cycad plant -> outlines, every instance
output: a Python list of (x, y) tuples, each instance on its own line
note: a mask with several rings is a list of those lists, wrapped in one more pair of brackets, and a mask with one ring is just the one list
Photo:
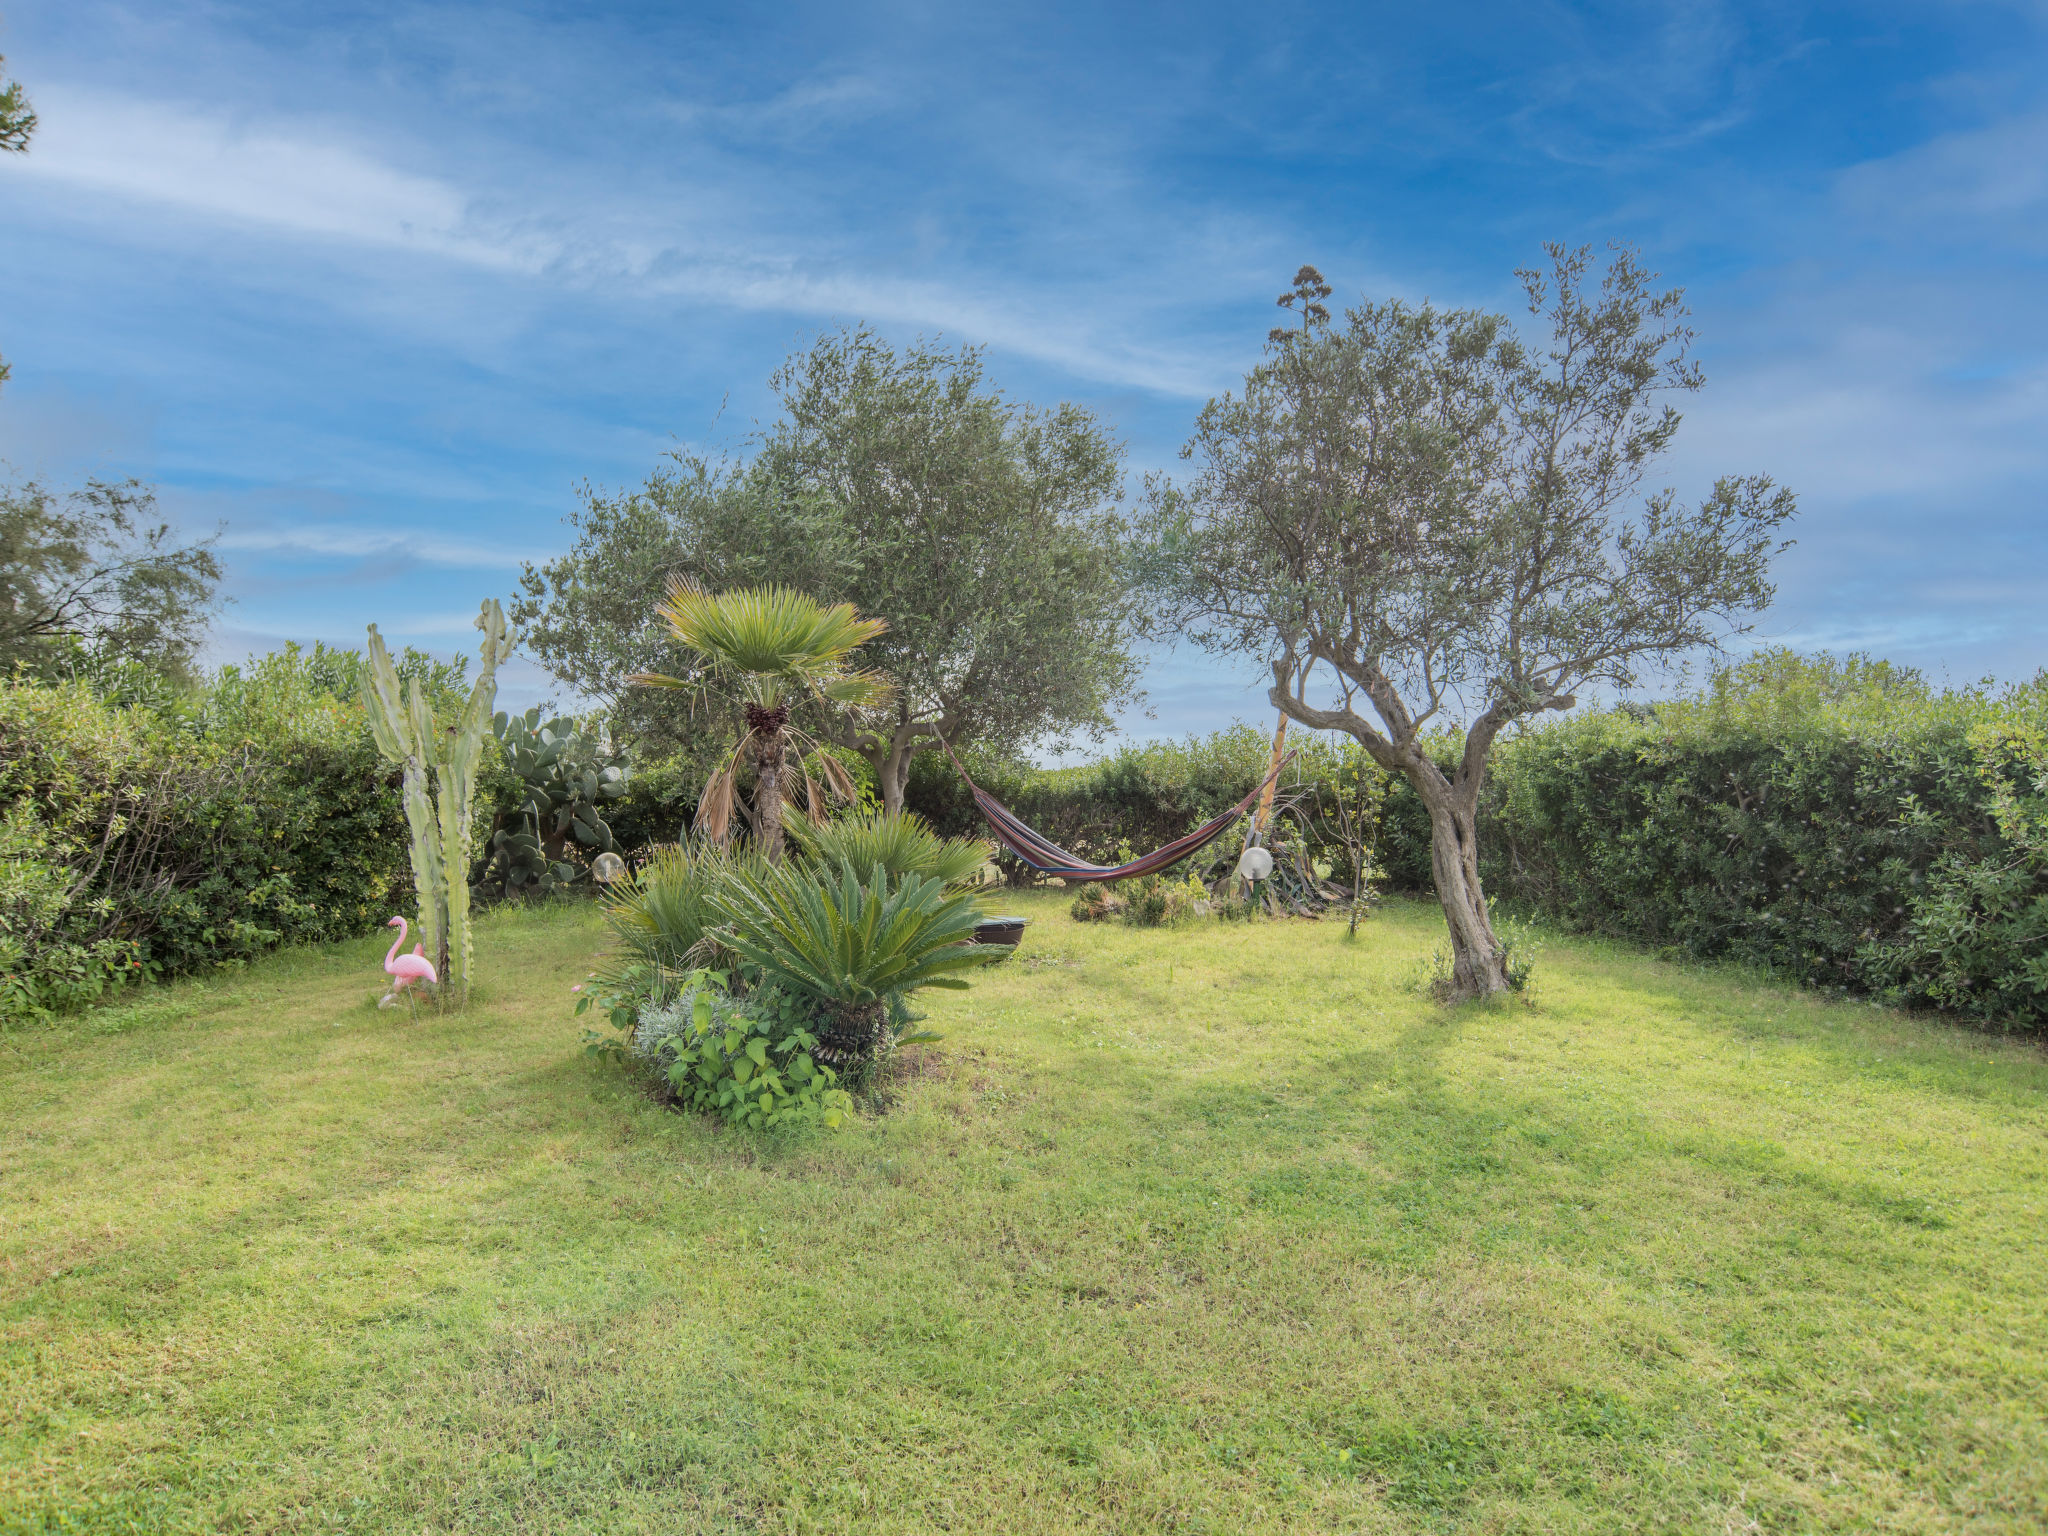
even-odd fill
[(1009, 955), (1010, 947), (970, 943), (982, 911), (970, 893), (948, 890), (941, 879), (912, 875), (893, 881), (884, 868), (872, 867), (865, 879), (843, 866), (826, 877), (800, 867), (769, 866), (722, 881), (706, 895), (707, 905), (723, 919), (719, 939), (770, 983), (815, 1007), (816, 1059), (842, 1073), (871, 1061), (885, 1034), (890, 1000), (924, 987), (965, 989), (963, 973)]
[(792, 744), (808, 811), (814, 819), (823, 814), (823, 797), (812, 766), (834, 794), (850, 800), (855, 789), (844, 767), (790, 727), (791, 704), (806, 694), (822, 703), (856, 709), (879, 707), (893, 698), (894, 686), (878, 674), (849, 667), (852, 652), (887, 629), (885, 620), (860, 616), (850, 603), (826, 607), (799, 591), (773, 586), (713, 594), (685, 578), (672, 578), (658, 612), (676, 639), (702, 658), (708, 678), (692, 680), (657, 674), (634, 674), (634, 685), (697, 690), (707, 682), (737, 692), (747, 727), (731, 756), (714, 771), (699, 802), (698, 825), (722, 842), (731, 824), (737, 769), (750, 758), (756, 770), (755, 833), (766, 857), (779, 863), (783, 849), (784, 781)]
[(657, 1005), (670, 1001), (685, 979), (702, 966), (724, 967), (733, 957), (721, 947), (716, 930), (721, 917), (708, 905), (711, 892), (736, 873), (759, 876), (768, 866), (751, 844), (733, 850), (700, 839), (658, 850), (629, 879), (616, 887), (604, 911), (610, 939), (596, 975), (604, 992), (642, 997)]
[(936, 879), (949, 887), (974, 879), (987, 869), (994, 850), (987, 842), (970, 838), (943, 838), (915, 812), (843, 814), (826, 821), (791, 824), (790, 833), (807, 859), (822, 871), (834, 872), (849, 867), (862, 876), (878, 865), (897, 879), (912, 874)]

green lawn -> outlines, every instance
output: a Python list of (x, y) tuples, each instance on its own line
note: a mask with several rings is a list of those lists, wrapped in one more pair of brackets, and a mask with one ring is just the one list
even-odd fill
[(1433, 909), (1398, 904), (1349, 945), (1339, 923), (1144, 931), (1071, 925), (1054, 897), (1019, 897), (1035, 922), (1020, 957), (930, 1008), (946, 1039), (902, 1074), (891, 1110), (841, 1133), (776, 1146), (658, 1109), (619, 1070), (582, 1057), (568, 995), (598, 936), (588, 911), (493, 917), (478, 941), (488, 992), (467, 1016), (412, 1023), (373, 1007), (381, 945), (303, 952), (61, 1027), (0, 1038), (0, 1530), (539, 1532), (2038, 1531), (2048, 1525), (2047, 1062), (2039, 1049), (1553, 939), (1535, 1005), (1447, 1013), (1415, 996), (1409, 978), (1441, 929)]

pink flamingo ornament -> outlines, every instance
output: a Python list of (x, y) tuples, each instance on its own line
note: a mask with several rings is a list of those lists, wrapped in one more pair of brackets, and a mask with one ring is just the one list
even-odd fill
[[(400, 950), (408, 933), (407, 920), (402, 916), (394, 916), (386, 926), (397, 927), (400, 931), (384, 961), (384, 969), (393, 979), (390, 992), (379, 1003), (380, 1008), (394, 1005), (399, 995), (417, 981), (436, 982), (437, 978), (433, 965), (424, 957), (424, 944), (416, 944), (411, 954), (401, 954)], [(412, 994), (407, 993), (408, 1004), (413, 1002)], [(416, 1019), (416, 1004), (413, 1011)]]

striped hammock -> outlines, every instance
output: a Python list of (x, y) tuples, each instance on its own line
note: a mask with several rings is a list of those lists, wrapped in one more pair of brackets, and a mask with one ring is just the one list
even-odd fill
[(1150, 854), (1116, 867), (1089, 863), (1048, 841), (976, 784), (950, 746), (941, 740), (998, 842), (1021, 861), (1038, 872), (1072, 882), (1113, 881), (1153, 874), (1202, 849), (1229, 829), (1247, 811), (1294, 756), (1291, 752), (1236, 806)]

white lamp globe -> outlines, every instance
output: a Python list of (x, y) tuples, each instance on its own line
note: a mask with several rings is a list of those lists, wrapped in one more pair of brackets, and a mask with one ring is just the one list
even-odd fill
[(592, 868), (594, 877), (600, 883), (609, 884), (622, 878), (627, 871), (624, 862), (615, 852), (600, 853), (593, 862)]
[(1273, 856), (1266, 848), (1253, 846), (1244, 849), (1237, 866), (1238, 875), (1250, 881), (1262, 880), (1270, 876), (1274, 866)]

